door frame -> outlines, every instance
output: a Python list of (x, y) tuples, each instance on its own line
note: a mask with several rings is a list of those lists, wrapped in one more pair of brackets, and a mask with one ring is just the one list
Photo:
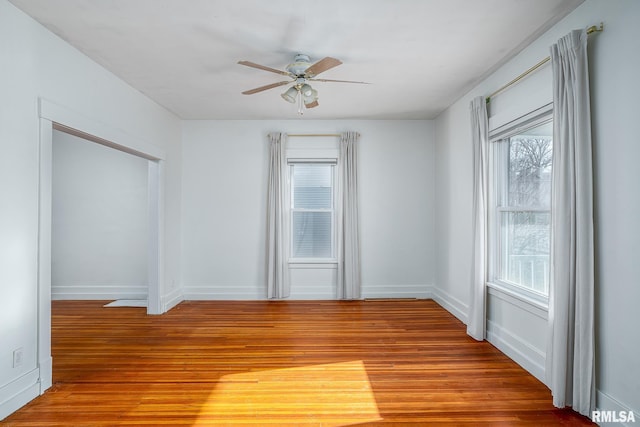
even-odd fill
[(52, 213), (52, 174), (53, 130), (58, 130), (148, 160), (148, 218), (149, 222), (148, 253), (148, 293), (147, 314), (161, 314), (165, 311), (162, 297), (164, 286), (164, 171), (165, 153), (163, 149), (144, 142), (104, 123), (42, 98), (39, 101), (39, 181), (38, 186), (39, 218), (38, 241), (38, 336), (37, 355), (40, 372), (40, 390), (41, 394), (52, 385), (51, 328), (51, 255)]

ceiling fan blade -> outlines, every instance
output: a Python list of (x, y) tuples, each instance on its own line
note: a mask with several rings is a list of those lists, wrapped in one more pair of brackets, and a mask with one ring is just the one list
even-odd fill
[(242, 94), (247, 95), (254, 94), (263, 91), (267, 90), (281, 86), (292, 83), (291, 81), (282, 81), (280, 82), (279, 82), (263, 86), (249, 90), (242, 92)]
[(309, 108), (313, 108), (318, 106), (319, 104), (317, 100), (315, 100), (311, 103), (307, 104), (305, 104), (305, 107), (309, 109)]
[(254, 63), (250, 61), (239, 61), (238, 64), (243, 65), (254, 68), (263, 70), (282, 75), (289, 76), (291, 74), (285, 71), (279, 70), (269, 67)]
[(340, 60), (330, 57), (325, 57), (309, 67), (305, 71), (305, 77), (310, 78), (308, 77), (313, 77), (323, 72), (342, 64)]
[(306, 80), (312, 81), (325, 82), (332, 82), (347, 83), (366, 84), (372, 84), (368, 82), (356, 81), (338, 80), (328, 79), (320, 79), (310, 78)]

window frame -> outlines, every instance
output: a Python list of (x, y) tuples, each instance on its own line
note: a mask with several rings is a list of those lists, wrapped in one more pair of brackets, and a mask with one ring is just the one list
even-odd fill
[[(337, 184), (338, 179), (337, 172), (337, 158), (315, 158), (307, 159), (287, 158), (288, 217), (289, 243), (288, 241), (289, 264), (333, 264), (337, 263)], [(294, 224), (293, 217), (294, 212), (331, 212), (331, 257), (295, 257), (293, 254)], [(294, 208), (295, 183), (293, 178), (294, 172), (294, 166), (302, 164), (318, 164), (331, 166), (331, 186), (332, 190), (331, 205), (331, 209), (321, 208)]]
[(510, 144), (508, 140), (513, 136), (524, 133), (528, 130), (553, 121), (553, 107), (551, 103), (545, 106), (495, 129), (489, 132), (489, 172), (488, 217), (488, 263), (488, 281), (487, 286), (507, 293), (526, 302), (543, 309), (548, 309), (549, 295), (534, 290), (501, 278), (502, 263), (505, 253), (501, 236), (503, 223), (500, 218), (505, 212), (548, 212), (551, 216), (551, 207), (547, 209), (537, 207), (513, 206), (503, 203), (507, 197), (508, 191), (508, 166)]

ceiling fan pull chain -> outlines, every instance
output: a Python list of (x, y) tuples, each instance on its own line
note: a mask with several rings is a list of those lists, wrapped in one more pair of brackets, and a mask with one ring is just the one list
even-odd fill
[(304, 113), (303, 108), (303, 104), (302, 95), (299, 91), (298, 96), (298, 114), (302, 116)]

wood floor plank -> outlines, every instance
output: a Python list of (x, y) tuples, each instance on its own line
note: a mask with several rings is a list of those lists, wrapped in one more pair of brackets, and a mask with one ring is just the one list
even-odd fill
[(184, 302), (163, 316), (146, 316), (144, 308), (103, 307), (104, 301), (54, 301), (52, 311), (53, 388), (3, 421), (7, 426), (89, 426), (144, 425), (344, 426), (519, 425), (526, 426), (593, 425), (589, 420), (572, 411), (553, 408), (549, 389), (488, 343), (475, 341), (466, 335), (464, 325), (431, 300), (384, 300), (347, 302), (334, 301), (256, 302), (220, 301)]

